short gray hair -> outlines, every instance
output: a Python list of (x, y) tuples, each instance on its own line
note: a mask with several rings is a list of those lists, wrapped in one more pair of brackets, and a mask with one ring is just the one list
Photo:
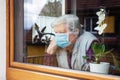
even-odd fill
[(68, 25), (69, 29), (73, 32), (75, 32), (76, 27), (77, 28), (80, 30), (80, 34), (83, 32), (82, 27), (80, 23), (79, 18), (75, 15), (70, 14), (66, 14), (66, 15), (61, 16), (56, 19), (52, 24), (52, 27), (55, 27), (56, 25), (63, 24), (64, 23)]

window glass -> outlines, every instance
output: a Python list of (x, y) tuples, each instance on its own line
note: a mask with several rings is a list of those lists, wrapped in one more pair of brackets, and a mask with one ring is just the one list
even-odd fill
[[(109, 0), (105, 1), (99, 0), (14, 0), (14, 30), (15, 32), (14, 37), (15, 41), (14, 42), (15, 50), (14, 48), (15, 55), (14, 60), (20, 62), (29, 64), (33, 64), (49, 66), (64, 68), (90, 72), (90, 62), (94, 62), (98, 59), (99, 62), (108, 62), (103, 64), (108, 65), (109, 62), (108, 72), (104, 74), (120, 75), (120, 48), (120, 14), (120, 1), (118, 0)], [(96, 42), (102, 44), (100, 45), (92, 45)], [(93, 67), (97, 69), (102, 70), (97, 67)], [(107, 70), (106, 68), (104, 71)]]

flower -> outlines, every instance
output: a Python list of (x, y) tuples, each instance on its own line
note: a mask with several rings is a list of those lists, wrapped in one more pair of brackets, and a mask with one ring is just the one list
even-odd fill
[(100, 9), (100, 11), (96, 12), (96, 14), (98, 17), (98, 21), (95, 23), (99, 25), (93, 29), (97, 30), (99, 35), (101, 35), (106, 27), (107, 27), (107, 24), (104, 22), (105, 18), (105, 9)]
[(98, 34), (101, 35), (106, 27), (107, 27), (107, 24), (105, 22), (103, 25), (95, 27), (95, 28), (93, 29), (98, 30)]

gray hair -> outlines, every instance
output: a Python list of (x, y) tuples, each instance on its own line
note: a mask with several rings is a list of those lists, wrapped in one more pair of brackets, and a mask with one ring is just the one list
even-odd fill
[(79, 19), (76, 15), (68, 14), (66, 15), (64, 15), (59, 17), (52, 23), (52, 27), (55, 27), (56, 25), (63, 24), (63, 23), (67, 25), (72, 32), (75, 32), (75, 30), (77, 27), (80, 31), (80, 34), (84, 33), (83, 32), (82, 27), (80, 23)]

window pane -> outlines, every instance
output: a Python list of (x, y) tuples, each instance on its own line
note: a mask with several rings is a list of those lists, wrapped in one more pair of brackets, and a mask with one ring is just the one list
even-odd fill
[[(120, 15), (120, 1), (118, 0), (109, 0), (105, 1), (99, 0), (14, 0), (14, 21), (15, 29), (14, 27), (15, 33), (14, 35), (15, 39), (15, 61), (32, 64), (51, 66), (64, 68), (78, 70), (82, 71), (81, 70), (90, 72), (90, 69), (89, 64), (91, 61), (95, 61), (96, 56), (93, 54), (95, 53), (93, 47), (92, 49), (92, 44), (96, 39), (101, 43), (105, 44), (105, 49), (103, 45), (101, 50), (97, 50), (102, 52), (107, 51), (113, 49), (112, 54), (109, 52), (110, 54), (105, 53), (107, 54), (105, 56), (101, 54), (97, 55), (98, 56), (102, 55), (102, 58), (99, 59), (100, 62), (109, 62), (110, 64), (109, 70), (108, 74), (119, 75), (120, 75), (120, 54), (119, 56), (120, 51), (119, 47), (120, 47)], [(66, 14), (70, 14), (75, 15), (78, 17), (76, 18), (72, 16), (68, 19), (58, 18)], [(99, 28), (104, 24), (108, 25), (100, 36), (100, 31), (96, 31), (104, 29), (104, 26)], [(79, 17), (79, 19), (78, 23), (73, 21), (75, 20), (73, 19), (78, 19)], [(50, 54), (52, 49), (55, 51), (54, 54)], [(48, 50), (50, 47), (50, 45), (56, 47)], [(60, 21), (61, 20), (62, 20), (59, 24), (54, 22)], [(97, 11), (101, 10), (103, 12), (101, 13)], [(102, 13), (102, 18), (100, 16)], [(97, 27), (97, 30), (94, 29)], [(103, 14), (104, 12), (105, 14), (104, 16)], [(82, 34), (82, 30), (84, 30), (83, 32)], [(83, 33), (85, 37), (83, 37)], [(101, 9), (104, 9), (104, 11), (102, 10)], [(51, 42), (53, 41), (54, 43)]]

